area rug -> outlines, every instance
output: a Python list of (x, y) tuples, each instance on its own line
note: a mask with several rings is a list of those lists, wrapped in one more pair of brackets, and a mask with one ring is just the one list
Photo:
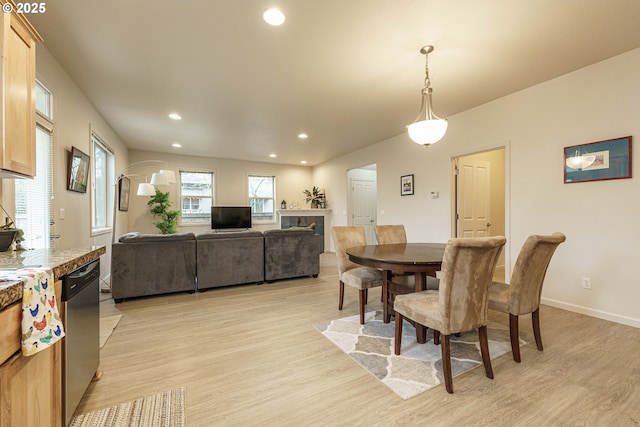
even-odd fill
[[(358, 315), (312, 325), (320, 332), (348, 355), (402, 398), (406, 400), (444, 382), (442, 374), (441, 347), (433, 344), (433, 334), (431, 329), (427, 329), (427, 343), (421, 344), (416, 343), (415, 328), (404, 319), (401, 355), (395, 356), (394, 351), (395, 321), (385, 324), (382, 319), (382, 312), (368, 312), (365, 316), (365, 325), (360, 325)], [(477, 331), (462, 333), (460, 337), (451, 336), (451, 357), (452, 373), (454, 377), (474, 368), (482, 365)], [(488, 329), (490, 356), (494, 359), (511, 351), (508, 325), (489, 322)], [(521, 346), (531, 341), (529, 337), (521, 337)]]
[(100, 319), (100, 348), (103, 348), (106, 343), (108, 339), (119, 322), (122, 316), (123, 315), (114, 315), (116, 316), (102, 317)]
[(185, 392), (184, 387), (180, 387), (104, 409), (74, 416), (68, 427), (186, 427), (185, 404)]

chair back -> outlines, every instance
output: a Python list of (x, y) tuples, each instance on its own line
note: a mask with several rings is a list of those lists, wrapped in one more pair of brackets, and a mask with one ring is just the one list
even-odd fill
[(566, 235), (557, 232), (550, 235), (532, 235), (527, 238), (518, 256), (512, 274), (510, 284), (509, 313), (518, 315), (531, 313), (539, 307), (543, 283), (549, 263), (558, 245), (566, 240)]
[(376, 239), (378, 244), (388, 244), (407, 243), (406, 234), (405, 230), (404, 225), (375, 225), (374, 228)]
[(450, 239), (445, 249), (443, 260), (439, 291), (439, 305), (442, 322), (441, 333), (445, 335), (476, 329), (487, 324), (488, 312), (488, 289), (491, 283), (497, 261), (506, 240), (503, 236), (477, 238), (456, 238)]
[(360, 225), (361, 226), (333, 226), (331, 229), (332, 236), (336, 251), (339, 277), (341, 277), (344, 272), (361, 266), (350, 261), (346, 252), (347, 249), (353, 247), (367, 245), (366, 236), (364, 226)]

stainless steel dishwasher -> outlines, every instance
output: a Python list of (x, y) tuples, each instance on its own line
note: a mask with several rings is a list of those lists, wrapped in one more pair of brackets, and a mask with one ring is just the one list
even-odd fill
[(64, 316), (65, 336), (62, 347), (63, 407), (63, 416), (67, 426), (78, 405), (99, 367), (100, 358), (99, 339), (100, 330), (99, 295), (100, 260), (98, 259), (77, 269), (62, 278), (62, 300), (65, 305)]

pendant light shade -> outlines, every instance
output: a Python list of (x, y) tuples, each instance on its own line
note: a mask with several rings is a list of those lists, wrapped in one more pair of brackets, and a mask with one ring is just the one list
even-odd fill
[(432, 100), (432, 89), (430, 85), (428, 66), (428, 54), (434, 50), (433, 46), (427, 45), (422, 48), (420, 52), (425, 55), (426, 60), (425, 75), (425, 82), (421, 94), (421, 107), (418, 117), (415, 122), (407, 126), (410, 138), (416, 143), (424, 146), (428, 146), (441, 140), (447, 131), (448, 123), (445, 119), (441, 119), (433, 113)]
[(574, 156), (566, 158), (566, 166), (572, 169), (581, 170), (593, 164), (596, 158), (595, 155), (589, 155), (588, 153), (580, 154), (580, 148), (577, 148)]

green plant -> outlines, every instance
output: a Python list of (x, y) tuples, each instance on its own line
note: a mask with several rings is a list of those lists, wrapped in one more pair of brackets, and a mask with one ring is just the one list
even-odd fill
[(151, 198), (147, 204), (148, 205), (153, 216), (160, 219), (160, 221), (154, 223), (161, 233), (162, 234), (174, 234), (177, 230), (177, 218), (180, 214), (180, 210), (169, 210), (169, 208), (172, 204), (169, 198), (169, 192), (164, 193), (156, 189), (156, 193)]
[(0, 230), (15, 231), (14, 235), (13, 240), (9, 246), (12, 244), (15, 244), (14, 249), (17, 250), (22, 250), (26, 249), (22, 247), (20, 243), (24, 241), (24, 231), (21, 229), (16, 227), (13, 219), (10, 214), (6, 211), (2, 205), (0, 205), (0, 209), (5, 213), (6, 217), (6, 222), (4, 225), (0, 226)]
[(325, 195), (324, 190), (320, 190), (320, 189), (314, 186), (311, 191), (307, 190), (304, 190), (303, 193), (305, 196), (305, 202), (310, 203), (312, 208), (316, 208), (323, 202), (325, 202)]

